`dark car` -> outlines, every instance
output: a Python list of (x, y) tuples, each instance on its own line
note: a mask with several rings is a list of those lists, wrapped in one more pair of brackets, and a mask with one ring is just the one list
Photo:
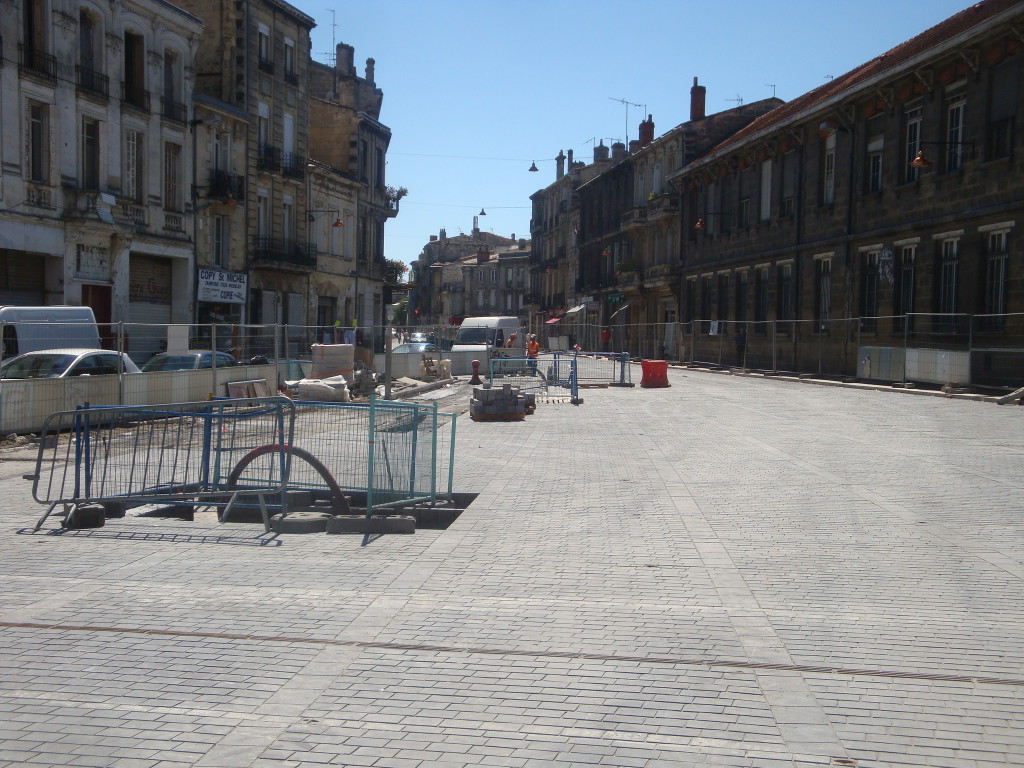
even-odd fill
[(142, 372), (208, 369), (213, 366), (213, 355), (216, 354), (216, 367), (227, 367), (236, 365), (237, 361), (232, 355), (222, 352), (214, 352), (207, 350), (189, 350), (181, 353), (159, 353), (154, 356), (142, 366)]
[(69, 348), (35, 351), (29, 352), (4, 361), (0, 367), (0, 378), (13, 379), (46, 378), (62, 378), (86, 375), (116, 374), (122, 371), (126, 373), (138, 373), (139, 369), (126, 354), (110, 350), (95, 349)]

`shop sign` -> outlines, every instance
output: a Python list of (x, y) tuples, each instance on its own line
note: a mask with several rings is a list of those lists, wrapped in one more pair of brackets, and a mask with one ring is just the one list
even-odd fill
[(198, 277), (197, 300), (207, 302), (244, 304), (246, 300), (247, 275), (243, 273), (234, 273), (211, 269), (200, 269)]

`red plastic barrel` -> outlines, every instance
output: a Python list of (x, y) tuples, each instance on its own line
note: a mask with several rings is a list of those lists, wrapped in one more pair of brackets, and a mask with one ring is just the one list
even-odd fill
[(642, 378), (640, 384), (641, 387), (648, 388), (667, 387), (671, 386), (667, 377), (667, 362), (663, 360), (642, 360)]

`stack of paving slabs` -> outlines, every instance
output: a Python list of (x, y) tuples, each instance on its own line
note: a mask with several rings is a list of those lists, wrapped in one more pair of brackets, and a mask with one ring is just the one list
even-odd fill
[(531, 393), (522, 393), (520, 387), (509, 384), (505, 384), (498, 388), (493, 387), (489, 384), (485, 384), (481, 387), (474, 387), (470, 405), (470, 418), (476, 421), (505, 421), (520, 420), (535, 411), (535, 396)]

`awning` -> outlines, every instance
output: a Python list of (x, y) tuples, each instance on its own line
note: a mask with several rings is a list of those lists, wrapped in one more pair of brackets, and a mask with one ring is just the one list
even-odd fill
[(624, 310), (628, 309), (631, 305), (631, 301), (623, 304), (619, 307), (610, 315), (609, 320), (614, 319), (616, 315), (617, 315)]
[(575, 314), (586, 308), (586, 304), (582, 304), (569, 309), (565, 314), (566, 318), (567, 317)]
[(546, 321), (545, 325), (555, 324), (559, 322), (561, 318), (560, 317), (556, 317), (550, 319)]

